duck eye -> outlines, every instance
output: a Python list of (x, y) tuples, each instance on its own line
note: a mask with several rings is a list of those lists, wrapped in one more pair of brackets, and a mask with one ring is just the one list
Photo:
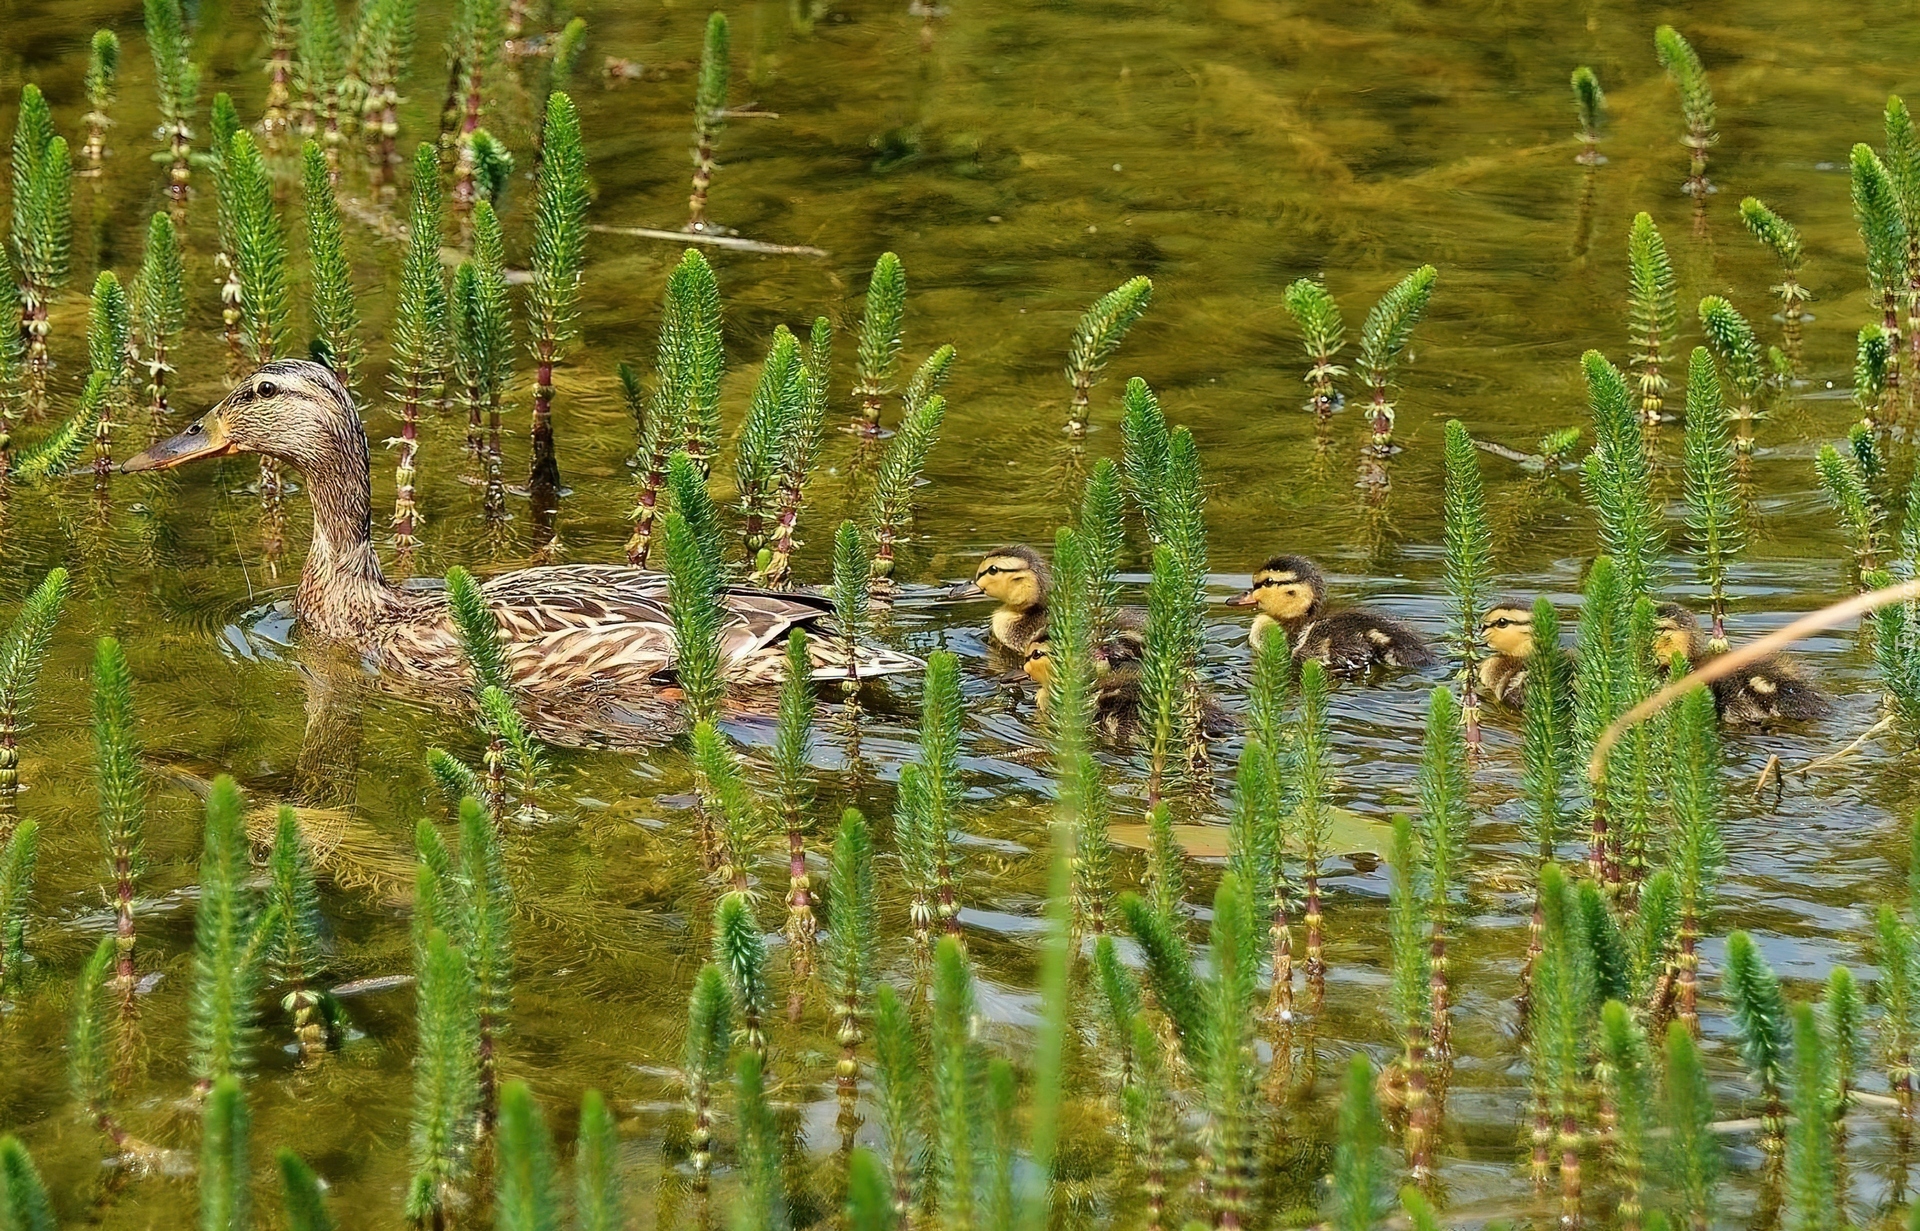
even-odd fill
[(197, 421), (189, 426), (186, 430), (186, 435), (196, 435), (201, 433), (202, 429), (202, 425)]
[(279, 391), (276, 384), (269, 380), (264, 380), (257, 383), (255, 387), (255, 395), (259, 398), (273, 398)]

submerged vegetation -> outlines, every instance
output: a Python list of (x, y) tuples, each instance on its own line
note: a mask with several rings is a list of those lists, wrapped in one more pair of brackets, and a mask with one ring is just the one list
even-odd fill
[[(632, 94), (575, 85), (595, 16), (526, 0), (269, 0), (240, 31), (205, 5), (145, 0), (140, 24), (87, 42), (85, 71), (13, 111), (0, 421), (0, 1227), (1887, 1227), (1918, 1218), (1911, 1182), (1920, 1047), (1920, 147), (1904, 102), (1855, 123), (1885, 147), (1855, 144), (1839, 178), (1743, 198), (1735, 211), (1707, 175), (1721, 39), (1659, 26), (1642, 80), (1608, 80), (1641, 110), (1657, 68), (1673, 84), (1694, 231), (1597, 187), (1624, 162), (1642, 191), (1673, 178), (1584, 66), (1571, 74), (1580, 150), (1554, 152), (1596, 316), (1575, 337), (1521, 337), (1475, 298), (1483, 273), (1427, 225), (1391, 234), (1391, 251), (1350, 274), (1344, 155), (1286, 121), (1319, 172), (1298, 232), (1254, 276), (1260, 300), (1206, 305), (1147, 199), (1063, 230), (1074, 275), (1027, 285), (999, 264), (963, 273), (890, 212), (940, 184), (971, 218), (975, 187), (1052, 174), (1055, 155), (916, 115), (865, 146), (875, 200), (887, 199), (833, 254), (733, 229), (775, 227), (806, 211), (768, 167), (817, 135), (761, 108), (829, 6), (667, 13), (669, 52), (606, 62), (606, 87), (695, 95), (689, 216), (677, 232), (615, 226), (636, 188)], [(332, 586), (374, 635), (401, 606), (438, 635), (438, 690), (289, 635), (279, 567), (316, 508), (297, 604)], [(1878, 592), (1853, 641), (1818, 647), (1822, 679), (1785, 657), (1738, 657), (1774, 608)], [(1259, 417), (1212, 411), (1229, 347), (1259, 346)], [(215, 458), (253, 451), (259, 470), (115, 468), (143, 446)], [(943, 81), (957, 33), (916, 2), (909, 40)], [(325, 366), (318, 426), (287, 410), (285, 366)], [(251, 39), (264, 81), (202, 99)], [(1501, 395), (1489, 373), (1508, 349), (1552, 352)], [(378, 564), (446, 576), (390, 590)], [(992, 294), (1039, 303), (963, 319)]]

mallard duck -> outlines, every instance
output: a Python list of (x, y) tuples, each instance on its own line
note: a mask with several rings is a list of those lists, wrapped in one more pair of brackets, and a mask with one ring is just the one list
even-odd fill
[[(1104, 655), (1096, 654), (1093, 690), (1093, 728), (1115, 744), (1129, 746), (1142, 729), (1144, 700), (1141, 660), (1144, 643), (1137, 634), (1124, 629), (1110, 642)], [(1043, 713), (1048, 706), (1053, 667), (1050, 638), (1044, 634), (1030, 646), (1021, 663), (1025, 675), (1037, 685), (1036, 708)], [(1237, 725), (1232, 715), (1209, 698), (1203, 698), (1201, 718), (1203, 732), (1211, 739), (1230, 733)]]
[[(1524, 708), (1528, 669), (1536, 650), (1533, 632), (1533, 613), (1531, 605), (1510, 600), (1491, 608), (1481, 622), (1481, 635), (1493, 653), (1478, 663), (1476, 673), (1481, 696), (1516, 710)], [(1558, 651), (1571, 664), (1576, 658), (1570, 649), (1562, 647)]]
[[(1797, 666), (1782, 656), (1773, 654), (1709, 684), (1720, 720), (1731, 725), (1755, 725), (1783, 721), (1807, 721), (1821, 718), (1831, 713), (1831, 704), (1821, 691), (1804, 678)], [(1695, 669), (1720, 656), (1711, 650), (1694, 614), (1680, 604), (1664, 603), (1657, 606), (1652, 650), (1662, 664), (1670, 663), (1677, 655)]]
[[(370, 534), (369, 444), (351, 395), (327, 367), (307, 361), (281, 360), (265, 364), (197, 422), (122, 464), (123, 472), (159, 471), (203, 459), (250, 452), (275, 457), (304, 474), (315, 517), (312, 541), (294, 601), (295, 620), (308, 635), (351, 643), (379, 667), (434, 683), (462, 682), (468, 668), (443, 590), (394, 587), (384, 577)], [(627, 566), (574, 565), (523, 569), (486, 579), (481, 592), (498, 620), (513, 684), (530, 695), (553, 697), (588, 688), (605, 696), (628, 692), (650, 697), (669, 676), (676, 661), (665, 574)], [(725, 678), (742, 685), (776, 682), (784, 675), (784, 638), (796, 626), (818, 634), (808, 645), (816, 679), (843, 679), (846, 672), (846, 644), (832, 629), (827, 599), (730, 587), (722, 595), (721, 651)], [(862, 678), (923, 669), (920, 660), (879, 648), (856, 646), (855, 671)]]
[(1276, 627), (1284, 634), (1295, 662), (1318, 660), (1336, 675), (1362, 675), (1377, 667), (1417, 667), (1432, 664), (1436, 658), (1424, 638), (1406, 623), (1363, 608), (1324, 611), (1324, 576), (1314, 563), (1299, 556), (1275, 556), (1253, 574), (1251, 588), (1228, 601), (1228, 605), (1258, 607), (1248, 638), (1256, 650)]
[(985, 594), (1001, 604), (991, 615), (989, 628), (992, 641), (1023, 656), (1047, 631), (1049, 615), (1047, 599), (1051, 578), (1048, 566), (1036, 551), (1026, 545), (1012, 545), (991, 551), (979, 562), (972, 583), (961, 583), (955, 590), (955, 598)]

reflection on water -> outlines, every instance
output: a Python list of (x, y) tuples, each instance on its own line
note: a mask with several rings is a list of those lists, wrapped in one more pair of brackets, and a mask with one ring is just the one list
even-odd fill
[[(946, 603), (939, 588), (1004, 541), (1048, 542), (1075, 502), (1061, 365), (1079, 311), (1130, 274), (1154, 278), (1154, 304), (1095, 393), (1087, 456), (1116, 454), (1120, 378), (1142, 374), (1204, 450), (1217, 599), (1269, 554), (1295, 550), (1322, 560), (1337, 600), (1374, 603), (1436, 636), (1445, 629), (1439, 538), (1440, 425), (1457, 416), (1483, 441), (1501, 591), (1574, 605), (1594, 540), (1575, 472), (1534, 460), (1542, 436), (1587, 421), (1576, 358), (1588, 346), (1625, 358), (1625, 235), (1633, 212), (1650, 211), (1674, 252), (1685, 350), (1698, 339), (1687, 304), (1724, 293), (1774, 342), (1771, 258), (1740, 228), (1733, 206), (1752, 192), (1801, 227), (1816, 315), (1805, 331), (1806, 377), (1757, 429), (1754, 540), (1730, 587), (1735, 637), (1757, 635), (1852, 589), (1845, 545), (1814, 484), (1810, 457), (1848, 423), (1852, 333), (1870, 318), (1847, 197), (1846, 148), (1877, 137), (1880, 107), (1920, 51), (1920, 26), (1888, 18), (1855, 25), (1814, 3), (1695, 5), (1686, 16), (1722, 100), (1706, 238), (1691, 236), (1677, 104), (1653, 60), (1649, 17), (1631, 5), (955, 4), (921, 50), (922, 19), (880, 0), (833, 0), (805, 30), (788, 5), (762, 0), (735, 9), (737, 101), (780, 114), (727, 127), (710, 213), (748, 238), (826, 249), (820, 260), (709, 250), (726, 299), (729, 428), (743, 410), (770, 331), (826, 313), (843, 327), (834, 414), (852, 417), (850, 335), (873, 258), (896, 250), (908, 269), (907, 361), (954, 342), (950, 408), (884, 634), (906, 650), (954, 649), (968, 668), (961, 893), (991, 1028), (1019, 1040), (1028, 1033), (1049, 782), (1027, 698), (983, 646), (984, 606)], [(293, 802), (318, 836), (334, 981), (351, 982), (352, 1041), (327, 1065), (297, 1070), (270, 1012), (254, 1091), (259, 1141), (298, 1143), (349, 1210), (398, 1208), (413, 1039), (406, 916), (414, 822), (445, 817), (421, 763), (428, 744), (476, 757), (466, 717), (373, 687), (357, 664), (315, 660), (289, 632), (286, 573), (269, 573), (250, 459), (173, 475), (115, 479), (103, 514), (82, 483), (12, 500), (0, 556), (0, 592), (14, 600), (56, 563), (77, 583), (25, 753), (26, 810), (46, 819), (34, 982), (0, 1030), (0, 1125), (23, 1131), (66, 1210), (86, 1208), (98, 1182), (98, 1143), (67, 1110), (60, 994), (101, 930), (84, 674), (95, 635), (121, 635), (134, 662), (142, 733), (158, 770), (140, 912), (143, 950), (159, 980), (142, 1002), (143, 1058), (126, 1114), (156, 1142), (192, 1141), (181, 1047), (199, 804), (189, 785), (231, 771), (259, 810)], [(503, 1066), (561, 1109), (592, 1085), (612, 1096), (642, 1178), (679, 1137), (678, 1036), (711, 905), (695, 865), (684, 755), (559, 752), (547, 820), (511, 835), (522, 974)], [(1845, 629), (1808, 641), (1800, 655), (1840, 699), (1826, 724), (1727, 742), (1729, 867), (1713, 932), (1747, 925), (1788, 980), (1818, 980), (1837, 961), (1866, 971), (1865, 910), (1892, 895), (1914, 778), (1887, 743), (1757, 801), (1747, 788), (1771, 755), (1794, 767), (1847, 741), (1877, 716), (1868, 644)], [(1454, 955), (1462, 1016), (1444, 1181), (1461, 1214), (1512, 1215), (1517, 1197), (1511, 972), (1526, 941), (1517, 728), (1494, 713), (1476, 783), (1474, 915)], [(620, 559), (634, 443), (613, 364), (651, 365), (659, 297), (676, 245), (593, 234), (579, 348), (556, 375), (563, 559)], [(684, 213), (688, 102), (704, 13), (694, 8), (583, 3), (593, 50), (647, 66), (613, 90), (581, 74), (598, 224), (673, 227)], [(144, 216), (163, 204), (161, 175), (144, 162), (153, 92), (135, 7), (54, 0), (5, 22), (5, 130), (19, 80), (42, 82), (66, 131), (77, 127), (85, 36), (106, 21), (129, 43), (109, 174), (78, 189), (75, 271), (136, 266)], [(1367, 417), (1356, 403), (1317, 429), (1280, 292), (1295, 276), (1323, 275), (1355, 331), (1367, 304), (1412, 267), (1431, 261), (1440, 284), (1406, 359), (1389, 485), (1360, 487)], [(1430, 671), (1334, 694), (1336, 802), (1373, 818), (1408, 809)], [(1381, 1051), (1384, 872), (1341, 865), (1330, 879), (1328, 1012), (1315, 1026), (1323, 1070), (1357, 1044)], [(454, 415), (422, 424), (420, 574), (521, 565), (539, 534), (522, 501), (500, 532), (483, 527)], [(821, 819), (852, 803), (884, 818), (918, 720), (918, 684), (899, 680), (864, 696), (856, 767), (838, 692), (824, 691), (814, 747)], [(197, 197), (188, 220), (191, 329), (173, 394), (184, 418), (225, 392), (211, 200)], [(833, 432), (801, 522), (800, 580), (824, 580), (834, 524), (864, 507), (853, 438)], [(229, 88), (252, 116), (265, 88), (251, 6), (200, 5), (207, 91)], [(781, 1099), (819, 1150), (832, 1148), (831, 1035), (819, 1024), (782, 1038)], [(1566, 77), (1591, 63), (1609, 92), (1603, 167), (1578, 166)], [(359, 226), (350, 236), (369, 336), (384, 339), (397, 247)], [(1204, 669), (1233, 708), (1248, 681), (1243, 619), (1222, 606), (1208, 625)], [(191, 1211), (187, 1188), (145, 1180), (95, 1211), (106, 1226), (162, 1225)], [(84, 364), (85, 302), (72, 290), (53, 307), (56, 403), (71, 406)], [(433, 131), (442, 14), (425, 15), (403, 139)], [(511, 81), (491, 122), (527, 168), (528, 89)], [(1661, 494), (1680, 500), (1678, 424), (1652, 432)], [(504, 203), (513, 261), (523, 262), (531, 182), (516, 177)], [(889, 896), (883, 968), (906, 974), (904, 903)], [(1879, 1197), (1884, 1142), (1859, 1142), (1861, 1196)], [(758, 761), (771, 725), (745, 713), (727, 727)], [(376, 448), (375, 509), (391, 507), (392, 452)], [(304, 497), (290, 496), (290, 558), (305, 547)], [(1674, 556), (1675, 595), (1702, 595), (1686, 557)], [(377, 397), (366, 411), (376, 443), (398, 429)], [(1311, 1201), (1316, 1157), (1301, 1160), (1295, 1203)], [(511, 437), (505, 473), (524, 473), (526, 440)], [(1221, 801), (1237, 747), (1215, 756)], [(1118, 820), (1137, 820), (1138, 791), (1125, 788)], [(342, 193), (367, 196), (351, 157)]]

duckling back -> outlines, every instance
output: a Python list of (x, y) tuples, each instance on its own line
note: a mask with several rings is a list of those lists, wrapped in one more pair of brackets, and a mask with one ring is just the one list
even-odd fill
[(1831, 713), (1832, 707), (1825, 695), (1804, 677), (1796, 666), (1784, 658), (1773, 656), (1710, 683), (1721, 721), (1731, 725), (1760, 725), (1772, 722), (1798, 722), (1819, 719)]
[(1304, 625), (1293, 639), (1293, 656), (1298, 661), (1315, 660), (1324, 663), (1332, 674), (1347, 676), (1362, 675), (1377, 667), (1402, 668), (1428, 666), (1437, 660), (1425, 637), (1403, 622), (1366, 609), (1348, 609), (1317, 618)]

